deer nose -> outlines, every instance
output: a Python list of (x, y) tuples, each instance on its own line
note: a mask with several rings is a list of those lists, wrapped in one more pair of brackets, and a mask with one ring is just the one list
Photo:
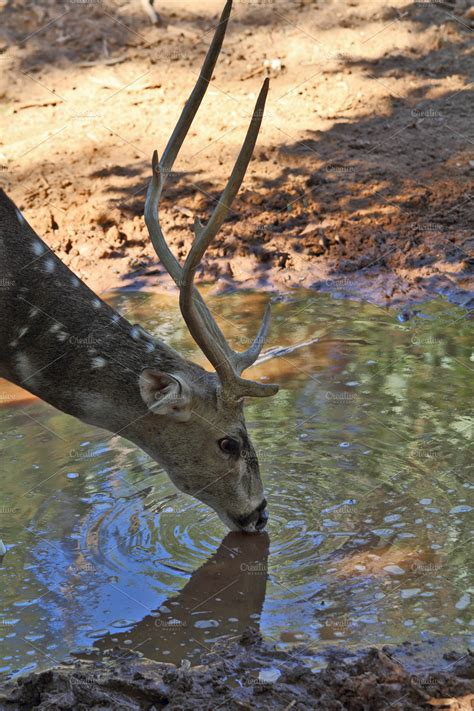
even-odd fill
[(267, 502), (264, 498), (259, 506), (249, 515), (238, 519), (234, 519), (235, 523), (243, 530), (248, 530), (248, 526), (254, 526), (257, 531), (263, 530), (269, 518), (268, 512), (266, 510)]
[(263, 530), (267, 523), (269, 516), (268, 512), (266, 508), (267, 504), (267, 500), (266, 502), (265, 498), (256, 510), (258, 514), (257, 520), (255, 524), (255, 528), (259, 531)]

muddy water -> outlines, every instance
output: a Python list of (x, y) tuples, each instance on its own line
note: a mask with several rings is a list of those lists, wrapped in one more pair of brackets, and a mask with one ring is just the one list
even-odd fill
[[(161, 468), (125, 441), (80, 423), (0, 382), (0, 421), (2, 460), (0, 535), (9, 549), (1, 567), (0, 672), (5, 676), (55, 664), (74, 650), (106, 649), (120, 643), (161, 661), (195, 660), (215, 639), (240, 633), (249, 624), (259, 625), (265, 637), (283, 647), (305, 645), (311, 654), (326, 644), (365, 645), (450, 635), (462, 645), (474, 636), (468, 568), (472, 538), (473, 477), (469, 446), (472, 436), (472, 324), (463, 310), (438, 301), (407, 314), (301, 292), (276, 300), (270, 346), (284, 346), (319, 338), (317, 343), (260, 364), (252, 375), (279, 380), (283, 388), (272, 403), (252, 402), (247, 409), (249, 426), (261, 461), (271, 513), (268, 536), (228, 535), (212, 511), (174, 490)], [(116, 296), (112, 299), (119, 310), (191, 357), (198, 356), (181, 323), (173, 297), (141, 294)], [(263, 306), (263, 296), (236, 294), (210, 299), (236, 346), (241, 348), (254, 330)]]

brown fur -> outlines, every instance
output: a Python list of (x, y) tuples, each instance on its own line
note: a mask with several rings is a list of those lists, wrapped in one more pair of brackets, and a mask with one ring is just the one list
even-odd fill
[[(252, 519), (242, 527), (253, 531), (263, 494), (257, 459), (245, 427), (242, 402), (223, 401), (219, 396), (219, 382), (216, 375), (185, 359), (163, 342), (156, 340), (124, 319), (73, 274), (37, 235), (4, 192), (0, 191), (0, 252), (3, 276), (0, 286), (0, 301), (3, 317), (0, 321), (0, 375), (28, 390), (59, 409), (84, 421), (128, 438), (148, 453), (165, 468), (177, 487), (212, 506), (229, 527), (238, 529), (240, 520)], [(139, 379), (144, 370), (150, 368), (185, 381), (190, 394), (188, 422), (177, 422), (173, 417), (155, 414), (144, 401), (140, 392)], [(241, 446), (240, 456), (236, 459), (219, 450), (218, 441), (227, 436), (237, 439)]]

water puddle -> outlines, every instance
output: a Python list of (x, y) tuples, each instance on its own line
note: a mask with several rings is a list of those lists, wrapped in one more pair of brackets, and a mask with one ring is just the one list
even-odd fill
[[(8, 549), (1, 566), (0, 672), (4, 677), (57, 663), (74, 650), (108, 649), (118, 643), (161, 661), (196, 660), (216, 639), (238, 635), (250, 624), (259, 626), (264, 637), (284, 648), (303, 645), (313, 655), (325, 644), (368, 645), (448, 635), (465, 645), (474, 636), (471, 601), (474, 591), (468, 573), (472, 532), (472, 383), (473, 360), (469, 318), (463, 310), (441, 301), (430, 303), (409, 317), (399, 319), (396, 312), (301, 291), (275, 302), (270, 345), (276, 357), (264, 359), (249, 373), (281, 382), (281, 392), (271, 403), (249, 402), (246, 416), (261, 463), (271, 514), (268, 536), (229, 535), (214, 514), (203, 505), (176, 492), (160, 467), (126, 441), (80, 423), (0, 381), (0, 445), (2, 456), (2, 490), (0, 504), (0, 535)], [(190, 357), (201, 360), (179, 317), (175, 297), (128, 293), (111, 299), (120, 311)], [(209, 299), (225, 330), (233, 331), (235, 348), (243, 348), (259, 321), (265, 296), (243, 293)], [(291, 351), (291, 345), (303, 343), (307, 346)]]

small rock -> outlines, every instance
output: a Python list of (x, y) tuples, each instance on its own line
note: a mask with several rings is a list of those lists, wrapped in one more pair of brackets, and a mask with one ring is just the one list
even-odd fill
[(282, 68), (282, 64), (280, 59), (278, 58), (275, 58), (271, 59), (265, 59), (264, 63), (264, 67), (268, 70), (269, 69), (274, 72), (280, 72)]
[(388, 565), (383, 568), (383, 570), (393, 575), (404, 575), (405, 573), (404, 569), (396, 565)]
[(117, 226), (113, 224), (105, 233), (105, 238), (107, 242), (110, 246), (117, 246), (124, 240)]
[(451, 514), (466, 513), (471, 511), (472, 507), (468, 505), (461, 505), (454, 507), (448, 512)]
[(471, 597), (469, 593), (465, 593), (456, 603), (455, 605), (456, 609), (460, 610), (464, 610), (468, 608), (471, 602)]

